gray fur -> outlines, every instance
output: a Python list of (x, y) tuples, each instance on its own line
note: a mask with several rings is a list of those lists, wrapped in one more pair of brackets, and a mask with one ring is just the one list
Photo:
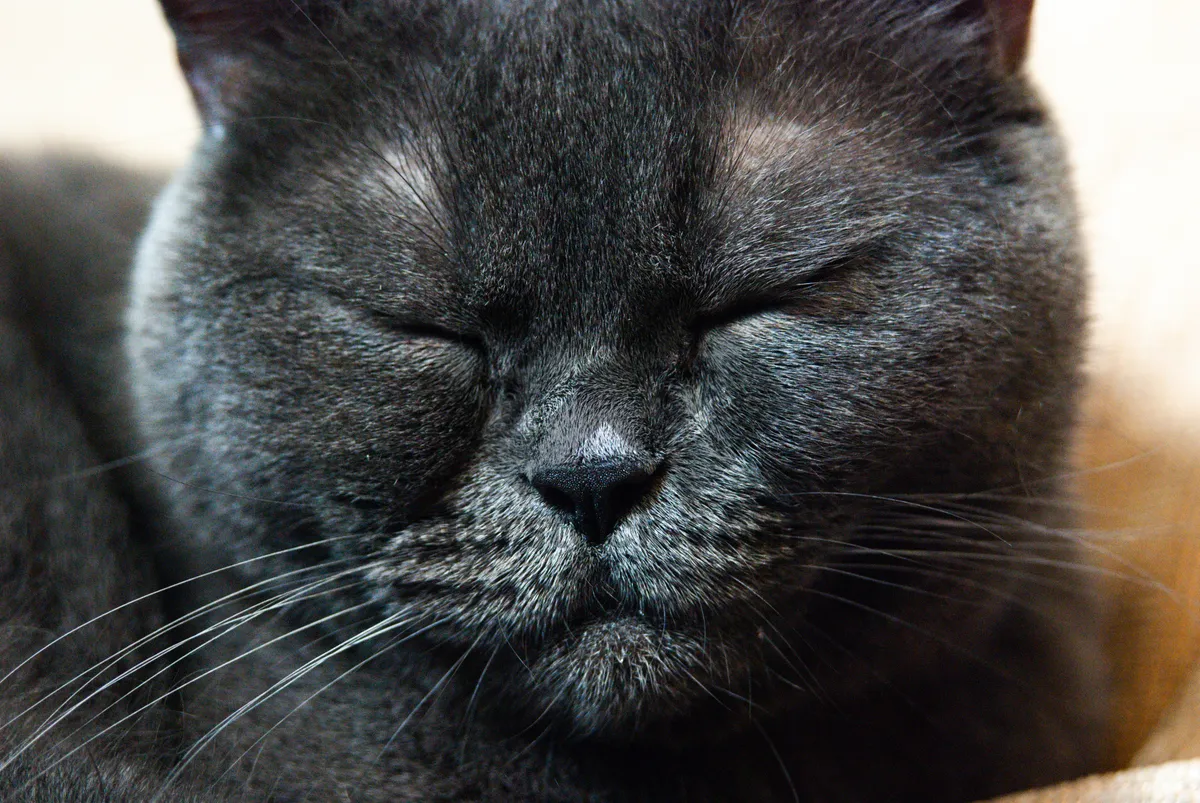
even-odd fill
[[(131, 415), (146, 468), (123, 480), (112, 504), (134, 506), (135, 525), (108, 521), (157, 567), (159, 615), (188, 621), (144, 647), (163, 694), (138, 717), (159, 716), (149, 733), (31, 746), (7, 771), (12, 790), (65, 773), (77, 799), (99, 799), (78, 759), (104, 747), (93, 784), (240, 799), (964, 801), (1073, 776), (1096, 767), (1103, 702), (1097, 619), (1064, 500), (1080, 355), (1082, 290), (1072, 208), (1056, 137), (1027, 86), (994, 61), (983, 4), (813, 0), (805, 3), (245, 3), (165, 2), (209, 129), (195, 156), (160, 197), (138, 251), (127, 315), (129, 380)], [(603, 540), (587, 539), (530, 481), (538, 470), (616, 456), (645, 467), (652, 479)], [(123, 432), (120, 400), (79, 416), (101, 432)], [(233, 601), (202, 617), (188, 615), (228, 593)], [(133, 448), (114, 435), (100, 449)]]

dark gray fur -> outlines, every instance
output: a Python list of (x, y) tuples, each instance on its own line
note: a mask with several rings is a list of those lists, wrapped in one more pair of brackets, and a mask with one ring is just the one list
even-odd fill
[[(0, 788), (18, 799), (91, 800), (198, 797), (257, 800), (674, 800), (967, 801), (1095, 769), (1104, 711), (1097, 617), (1063, 490), (1080, 363), (1082, 289), (1072, 210), (1057, 139), (1025, 82), (998, 67), (984, 2), (813, 0), (806, 2), (165, 2), (209, 129), (194, 158), (165, 191), (139, 248), (127, 313), (118, 299), (142, 185), (127, 185), (121, 204), (97, 191), (112, 179), (78, 166), (46, 169), (85, 177), (80, 189), (47, 186), (32, 167), (6, 167), (4, 206), (5, 411), (0, 486), (6, 509), (1, 597), (12, 634), (0, 657), (10, 667), (43, 642), (149, 589), (171, 587), (64, 640), (0, 686), (13, 713), (135, 637), (229, 593), (234, 600), (152, 640), (119, 666), (142, 666), (23, 749), (46, 707), (6, 728)], [(579, 463), (592, 442), (645, 469), (651, 479), (607, 538), (587, 540), (530, 482), (542, 469)], [(137, 449), (146, 470), (75, 477), (77, 470)], [(127, 363), (112, 339), (118, 314), (128, 316)]]

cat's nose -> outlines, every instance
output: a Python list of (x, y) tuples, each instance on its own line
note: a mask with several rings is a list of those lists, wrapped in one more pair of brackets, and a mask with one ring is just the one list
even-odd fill
[(646, 466), (643, 462), (627, 459), (606, 459), (577, 463), (554, 465), (534, 470), (528, 479), (547, 505), (565, 515), (589, 542), (596, 545), (603, 544), (615, 527), (646, 495), (654, 482), (655, 470)]

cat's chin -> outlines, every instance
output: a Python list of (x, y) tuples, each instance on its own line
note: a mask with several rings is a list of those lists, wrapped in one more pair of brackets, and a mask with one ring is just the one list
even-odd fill
[(602, 736), (639, 730), (670, 719), (691, 708), (696, 697), (708, 695), (701, 679), (708, 676), (712, 645), (686, 632), (657, 627), (637, 616), (620, 616), (586, 622), (544, 649), (529, 664), (534, 693), (546, 710), (578, 736)]

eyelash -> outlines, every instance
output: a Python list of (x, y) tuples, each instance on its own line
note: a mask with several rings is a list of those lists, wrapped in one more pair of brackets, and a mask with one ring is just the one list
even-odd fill
[(865, 261), (864, 255), (855, 253), (831, 262), (816, 270), (809, 272), (804, 282), (794, 287), (796, 294), (789, 298), (781, 298), (777, 295), (748, 296), (739, 301), (699, 315), (693, 320), (692, 329), (698, 342), (707, 332), (724, 327), (736, 322), (767, 313), (783, 313), (794, 312), (798, 306), (805, 303), (805, 293), (833, 276), (849, 271)]
[(486, 350), (481, 339), (433, 324), (400, 320), (379, 312), (372, 311), (372, 316), (389, 332), (410, 338), (431, 340), (452, 343), (468, 348), (481, 354)]
[(786, 310), (786, 305), (777, 299), (761, 298), (750, 298), (698, 316), (693, 322), (691, 327), (698, 338), (709, 332), (749, 318), (768, 313), (782, 312)]

